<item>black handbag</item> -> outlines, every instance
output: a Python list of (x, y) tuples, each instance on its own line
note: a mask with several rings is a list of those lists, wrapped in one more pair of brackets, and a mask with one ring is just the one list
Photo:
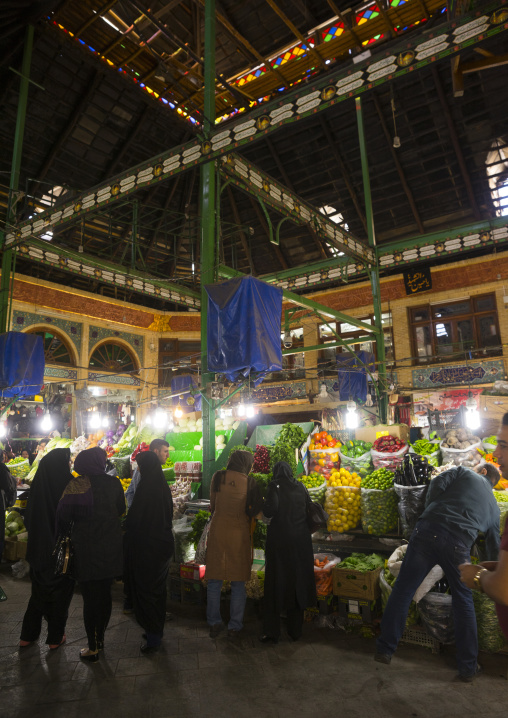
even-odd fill
[(313, 533), (322, 528), (326, 528), (329, 517), (321, 504), (312, 501), (309, 494), (307, 492), (307, 509), (306, 513), (307, 523), (311, 533)]
[(53, 549), (54, 567), (55, 575), (72, 578), (74, 563), (74, 549), (71, 538), (73, 524), (72, 522), (61, 530), (57, 538), (54, 550)]

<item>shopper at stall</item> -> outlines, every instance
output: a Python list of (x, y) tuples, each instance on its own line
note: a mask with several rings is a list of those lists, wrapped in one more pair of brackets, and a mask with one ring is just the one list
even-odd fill
[(14, 505), (17, 496), (16, 487), (16, 481), (8, 469), (5, 464), (6, 456), (3, 450), (0, 450), (0, 558), (3, 552), (5, 531), (5, 523), (6, 509)]
[(224, 627), (220, 610), (220, 599), (223, 580), (231, 581), (230, 619), (228, 625), (228, 637), (233, 639), (237, 637), (242, 628), (246, 600), (245, 581), (250, 580), (252, 561), (252, 542), (251, 521), (262, 509), (262, 497), (254, 479), (248, 476), (253, 464), (253, 454), (247, 451), (239, 450), (233, 452), (228, 462), (227, 469), (216, 472), (212, 478), (210, 497), (210, 505), (212, 516), (208, 539), (206, 558), (207, 602), (207, 621), (210, 627), (210, 638), (216, 638)]
[[(499, 624), (504, 634), (508, 640), (508, 522), (507, 520), (501, 541), (498, 561), (487, 561), (477, 565), (472, 565), (468, 562), (460, 565), (461, 579), (464, 584), (470, 588), (478, 590), (485, 593), (495, 601)], [(508, 413), (505, 413), (498, 434), (498, 443), (494, 455), (499, 464), (503, 478), (508, 479)]]
[(173, 504), (171, 491), (165, 480), (161, 467), (160, 458), (152, 450), (138, 454), (138, 465), (140, 473), (140, 480), (126, 519), (126, 532), (124, 540), (124, 580), (128, 585), (136, 619), (145, 632), (146, 644), (141, 646), (141, 651), (146, 654), (153, 653), (159, 650), (161, 644), (166, 613), (166, 584), (170, 561), (174, 547), (172, 528)]
[(59, 525), (73, 521), (71, 537), (74, 548), (74, 576), (80, 586), (83, 598), (83, 617), (88, 640), (88, 649), (82, 649), (80, 655), (83, 660), (94, 662), (99, 660), (99, 651), (103, 648), (105, 631), (110, 618), (112, 606), (111, 585), (114, 578), (121, 575), (123, 567), (121, 517), (125, 511), (125, 502), (123, 490), (119, 479), (105, 473), (106, 461), (106, 452), (98, 446), (79, 452), (74, 463), (74, 471), (80, 475), (69, 482), (60, 500), (57, 510), (57, 521)]
[(459, 678), (465, 682), (471, 682), (479, 669), (477, 661), (478, 653), (477, 627), (471, 590), (460, 581), (459, 565), (469, 561), (471, 547), (480, 531), (485, 534), (485, 546), (487, 557), (492, 558), (497, 556), (499, 545), (499, 511), (492, 492), (494, 484), (490, 479), (466, 467), (458, 466), (440, 474), (430, 482), (425, 507), (412, 535), (398, 577), (388, 600), (381, 622), (381, 634), (377, 641), (375, 660), (388, 665), (403, 633), (410, 603), (416, 590), (434, 565), (440, 565), (451, 587), (457, 662)]
[(273, 468), (273, 478), (268, 487), (268, 492), (263, 507), (263, 514), (271, 520), (267, 532), (265, 555), (266, 559), (264, 589), (264, 603), (263, 634), (259, 640), (264, 643), (277, 643), (280, 635), (280, 614), (285, 609), (287, 617), (287, 631), (290, 638), (296, 641), (301, 637), (304, 612), (305, 608), (316, 604), (316, 589), (313, 566), (314, 562), (311, 534), (307, 521), (307, 509), (310, 498), (304, 486), (293, 477), (290, 465), (286, 462), (280, 460)]
[[(165, 464), (169, 455), (169, 443), (162, 439), (154, 439), (149, 446), (149, 450), (155, 453), (159, 459), (161, 465)], [(139, 469), (135, 469), (132, 478), (131, 482), (125, 494), (128, 508), (130, 508), (138, 485), (140, 480), (140, 474)]]
[(72, 477), (70, 469), (70, 449), (55, 449), (42, 458), (32, 482), (24, 520), (28, 533), (28, 541), (26, 560), (30, 563), (31, 595), (23, 620), (19, 646), (24, 647), (38, 640), (41, 631), (43, 618), (47, 620), (48, 630), (46, 642), (51, 650), (56, 649), (65, 642), (65, 628), (68, 615), (68, 609), (74, 592), (74, 580), (66, 576), (56, 576), (52, 553), (55, 545), (55, 532), (56, 512), (59, 500)]

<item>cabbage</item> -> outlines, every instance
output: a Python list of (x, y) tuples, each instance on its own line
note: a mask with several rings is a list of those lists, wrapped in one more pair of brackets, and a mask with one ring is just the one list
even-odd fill
[(8, 529), (10, 533), (18, 531), (19, 527), (17, 522), (15, 521), (13, 521), (6, 524), (6, 529)]
[(20, 513), (14, 510), (10, 512), (9, 512), (5, 519), (7, 525), (8, 523), (16, 521), (17, 519), (21, 517)]

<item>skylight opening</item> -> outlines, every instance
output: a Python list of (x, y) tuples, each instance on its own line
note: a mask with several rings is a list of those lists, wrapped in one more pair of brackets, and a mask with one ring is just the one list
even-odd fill
[(496, 209), (496, 216), (508, 216), (508, 145), (505, 139), (501, 138), (497, 138), (491, 145), (492, 149), (487, 155), (486, 164), (486, 170), (493, 203)]
[[(345, 231), (349, 231), (349, 226), (344, 220), (342, 213), (338, 212), (333, 206), (329, 205), (325, 205), (321, 207), (319, 211), (323, 214), (329, 219), (335, 223), (340, 225)], [(326, 245), (333, 257), (337, 257), (344, 256), (344, 252), (341, 251), (336, 247), (327, 242)]]

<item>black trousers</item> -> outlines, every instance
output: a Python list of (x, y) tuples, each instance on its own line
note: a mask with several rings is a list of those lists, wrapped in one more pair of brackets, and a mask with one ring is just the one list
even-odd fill
[(31, 596), (23, 620), (20, 639), (24, 641), (36, 641), (40, 636), (43, 618), (47, 621), (48, 631), (46, 643), (52, 645), (60, 644), (64, 635), (69, 606), (72, 599), (74, 588), (74, 580), (66, 577), (55, 576), (54, 570), (50, 568), (40, 571), (30, 568), (30, 574), (32, 585)]
[(111, 587), (113, 579), (110, 579), (94, 580), (80, 583), (83, 600), (83, 618), (88, 641), (89, 650), (96, 651), (104, 644), (104, 635), (110, 619), (112, 608)]
[[(287, 634), (294, 640), (298, 640), (302, 634), (302, 630), (304, 614), (304, 610), (299, 607), (295, 597), (286, 597), (284, 609), (285, 607), (287, 618)], [(263, 630), (264, 634), (272, 637), (278, 639), (280, 635), (280, 611), (274, 605), (270, 605), (265, 602), (264, 606), (263, 625)]]

